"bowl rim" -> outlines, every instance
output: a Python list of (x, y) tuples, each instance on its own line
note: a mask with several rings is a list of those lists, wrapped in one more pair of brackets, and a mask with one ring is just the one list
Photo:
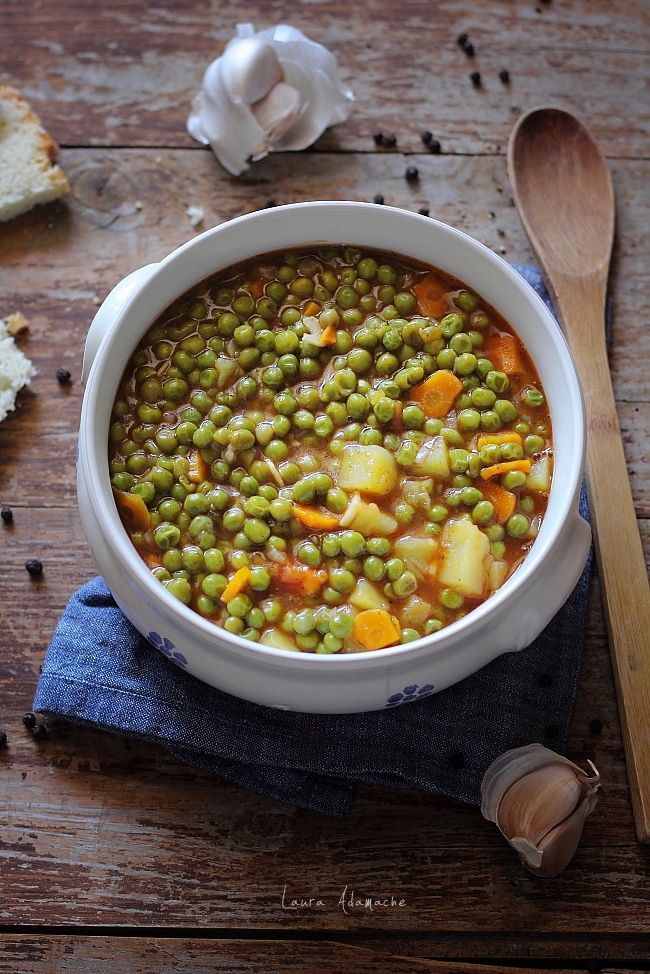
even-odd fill
[[(251, 212), (222, 223), (192, 238), (168, 254), (159, 262), (145, 282), (129, 296), (99, 347), (88, 377), (82, 405), (79, 444), (79, 462), (93, 508), (103, 512), (102, 537), (113, 558), (123, 565), (125, 576), (133, 573), (150, 598), (173, 616), (178, 616), (181, 627), (190, 637), (196, 634), (216, 648), (271, 661), (331, 667), (372, 666), (404, 656), (441, 651), (449, 644), (464, 640), (467, 633), (495, 615), (517, 591), (530, 585), (533, 573), (543, 567), (575, 509), (575, 496), (582, 478), (585, 444), (585, 423), (582, 396), (569, 348), (557, 322), (539, 296), (514, 268), (487, 247), (466, 233), (440, 221), (396, 207), (344, 200), (319, 200), (285, 205)], [(147, 291), (179, 260), (236, 227), (276, 220), (285, 213), (334, 210), (351, 215), (361, 210), (371, 213), (381, 220), (416, 221), (434, 233), (455, 238), (490, 264), (525, 301), (533, 306), (545, 324), (562, 366), (575, 420), (572, 428), (576, 447), (567, 464), (567, 483), (573, 489), (565, 491), (553, 524), (543, 520), (540, 532), (522, 563), (498, 591), (454, 624), (412, 642), (363, 653), (319, 654), (291, 651), (250, 641), (219, 627), (176, 599), (152, 576), (130, 541), (117, 512), (111, 491), (107, 456), (102, 470), (99, 458), (105, 444), (98, 443), (93, 451), (89, 442), (98, 413), (97, 401), (102, 385), (100, 380), (103, 363), (111, 354), (122, 361), (122, 373), (128, 356), (118, 349), (120, 334), (134, 306), (148, 300)], [(215, 273), (264, 253), (293, 245), (281, 243), (276, 249), (251, 250), (250, 256), (228, 263), (218, 263)], [(301, 248), (329, 243), (315, 234), (292, 246)], [(375, 245), (375, 249), (427, 263), (419, 257), (411, 257), (400, 251)], [(177, 289), (177, 296), (183, 294), (208, 276), (202, 274), (191, 285)], [(355, 230), (351, 225), (347, 241), (339, 240), (338, 244), (354, 246)], [(140, 338), (140, 334), (133, 345), (129, 345), (129, 356)], [(164, 308), (149, 320), (146, 330)]]

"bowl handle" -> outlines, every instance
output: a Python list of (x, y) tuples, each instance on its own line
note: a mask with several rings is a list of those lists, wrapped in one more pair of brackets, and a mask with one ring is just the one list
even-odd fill
[(95, 314), (88, 331), (84, 351), (81, 380), (83, 386), (87, 382), (91, 367), (101, 343), (110, 330), (123, 306), (134, 292), (158, 267), (158, 263), (151, 263), (132, 272), (122, 280), (113, 288)]

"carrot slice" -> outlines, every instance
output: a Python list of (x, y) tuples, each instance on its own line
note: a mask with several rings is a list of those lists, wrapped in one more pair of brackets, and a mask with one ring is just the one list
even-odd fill
[(149, 511), (145, 503), (141, 497), (137, 495), (124, 492), (113, 488), (113, 493), (118, 511), (127, 529), (133, 532), (139, 532), (148, 530), (151, 520)]
[(481, 486), (481, 492), (485, 500), (489, 501), (493, 506), (495, 511), (494, 518), (496, 522), (500, 524), (505, 522), (515, 511), (517, 500), (516, 494), (503, 488), (496, 483), (489, 481)]
[(256, 301), (263, 295), (265, 282), (262, 278), (258, 277), (246, 285), (247, 289), (250, 294)]
[(306, 596), (313, 596), (328, 579), (328, 573), (323, 570), (317, 570), (293, 561), (288, 560), (280, 564), (267, 567), (279, 585), (295, 594)]
[(510, 471), (521, 471), (527, 474), (531, 472), (531, 465), (530, 461), (526, 459), (519, 460), (500, 462), (484, 468), (479, 472), (482, 479), (487, 480), (506, 473)]
[(317, 314), (321, 309), (321, 305), (314, 301), (310, 300), (305, 305), (302, 312), (303, 316), (313, 316)]
[(418, 303), (418, 309), (420, 313), (428, 317), (439, 318), (445, 315), (448, 309), (447, 303), (444, 296), (444, 289), (441, 283), (432, 275), (428, 274), (411, 287), (416, 296)]
[(517, 339), (508, 333), (498, 333), (490, 336), (485, 343), (481, 350), (482, 356), (490, 361), (496, 369), (503, 372), (507, 375), (520, 375), (524, 373), (525, 367)]
[(358, 613), (353, 623), (352, 636), (367, 650), (374, 650), (384, 648), (398, 643), (400, 638), (400, 630), (396, 620), (384, 609), (369, 609)]
[(392, 400), (395, 407), (395, 411), (392, 419), (390, 422), (390, 428), (396, 433), (402, 433), (403, 429), (403, 423), (402, 419), (403, 413), (403, 403), (399, 400)]
[(339, 525), (338, 519), (332, 515), (324, 513), (312, 507), (297, 504), (293, 504), (292, 513), (294, 517), (307, 527), (316, 530), (321, 530), (328, 531), (336, 529)]
[(522, 437), (516, 432), (500, 434), (488, 434), (479, 436), (477, 443), (477, 448), (480, 450), (483, 446), (492, 444), (499, 445), (506, 443), (514, 443), (522, 446)]
[(209, 473), (209, 467), (199, 450), (192, 450), (188, 456), (189, 464), (188, 480), (195, 483), (201, 483), (208, 479)]
[(318, 339), (318, 345), (323, 347), (335, 344), (337, 333), (333, 325), (328, 325), (322, 331)]
[(418, 402), (427, 418), (443, 418), (450, 410), (457, 395), (462, 391), (463, 387), (461, 380), (450, 371), (441, 369), (435, 372), (428, 378), (413, 388), (410, 395), (411, 400)]
[(247, 584), (250, 576), (250, 567), (244, 566), (238, 569), (230, 580), (220, 596), (221, 601), (226, 604), (242, 591)]

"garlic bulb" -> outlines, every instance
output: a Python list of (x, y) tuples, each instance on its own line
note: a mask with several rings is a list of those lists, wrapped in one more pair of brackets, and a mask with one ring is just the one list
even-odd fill
[(594, 773), (591, 777), (571, 761), (539, 744), (532, 744), (505, 752), (494, 761), (486, 771), (481, 785), (482, 799), (481, 812), (485, 818), (495, 823), (512, 846), (519, 852), (521, 860), (528, 869), (540, 876), (556, 877), (568, 864), (576, 851), (586, 818), (596, 806), (600, 777), (592, 762), (588, 762)]
[(352, 92), (341, 86), (335, 57), (321, 45), (310, 40), (293, 27), (284, 24), (256, 33), (252, 24), (239, 24), (236, 30), (236, 37), (227, 44), (222, 56), (211, 63), (205, 72), (201, 89), (193, 100), (186, 128), (193, 138), (211, 147), (220, 162), (230, 173), (237, 175), (249, 168), (249, 160), (257, 161), (273, 150), (302, 150), (315, 141), (327, 127), (347, 119), (354, 98)]

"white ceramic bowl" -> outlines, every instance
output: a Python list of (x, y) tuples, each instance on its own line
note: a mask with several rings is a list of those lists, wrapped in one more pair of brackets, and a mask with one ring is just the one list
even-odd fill
[[(356, 712), (380, 709), (437, 692), (468, 676), (504, 652), (523, 649), (538, 635), (572, 591), (587, 558), (591, 529), (577, 512), (584, 454), (584, 420), (580, 390), (567, 345), (555, 321), (529, 285), (499, 257), (463, 233), (428, 218), (384, 206), (347, 202), (317, 202), (291, 205), (249, 214), (201, 234), (161, 261), (135, 272), (114, 290), (99, 311), (89, 331), (84, 367), (87, 380), (81, 417), (78, 466), (78, 496), (83, 525), (98, 567), (123, 612), (156, 648), (200, 680), (240, 697), (276, 708), (314, 712)], [(176, 600), (149, 572), (125, 533), (112, 498), (107, 455), (108, 430), (112, 405), (125, 364), (144, 332), (176, 297), (218, 270), (262, 253), (316, 243), (356, 245), (393, 252), (433, 265), (459, 278), (496, 308), (516, 330), (534, 360), (548, 398), (554, 435), (554, 474), (547, 511), (539, 535), (525, 561), (496, 594), (457, 623), (416, 642), (366, 654), (316, 655), (263, 647), (218, 628)]]

